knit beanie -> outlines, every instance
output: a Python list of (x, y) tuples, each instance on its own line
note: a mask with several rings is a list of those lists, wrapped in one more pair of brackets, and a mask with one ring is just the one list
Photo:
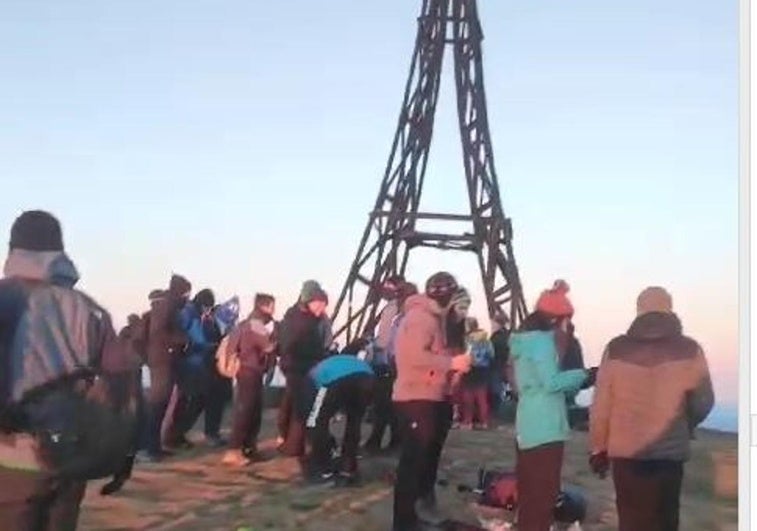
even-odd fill
[(536, 310), (552, 317), (570, 317), (574, 314), (574, 309), (567, 295), (570, 289), (568, 284), (563, 280), (557, 279), (551, 288), (542, 292), (537, 301)]
[(54, 216), (44, 211), (39, 210), (35, 211), (27, 211), (21, 214), (14, 222), (11, 229), (11, 235), (9, 245), (11, 249), (25, 250), (39, 252), (51, 252), (64, 250), (61, 227), (59, 222)]
[(671, 313), (673, 310), (672, 296), (662, 287), (653, 286), (645, 289), (640, 293), (637, 299), (637, 315), (641, 315), (654, 312), (667, 313)]
[(319, 282), (315, 280), (306, 280), (303, 284), (301, 290), (299, 301), (304, 304), (314, 300), (314, 294), (318, 291), (323, 291), (321, 287)]

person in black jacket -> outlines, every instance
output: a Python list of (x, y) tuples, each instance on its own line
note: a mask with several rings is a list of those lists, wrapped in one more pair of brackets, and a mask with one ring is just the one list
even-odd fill
[(490, 403), (495, 414), (501, 405), (503, 396), (502, 389), (507, 380), (506, 369), (510, 354), (509, 350), (510, 324), (509, 319), (506, 314), (502, 312), (498, 312), (492, 318), (492, 332), (490, 340), (494, 349), (494, 361), (491, 368), (490, 377)]
[(325, 357), (326, 352), (321, 323), (329, 300), (326, 293), (319, 285), (310, 289), (304, 289), (299, 301), (285, 313), (281, 323), (279, 343), (280, 367), (286, 378), (286, 388), (284, 401), (289, 403), (288, 425), (284, 436), (286, 438), (278, 448), (283, 455), (303, 457), (305, 448), (305, 431), (304, 420), (292, 406), (304, 386), (305, 377), (314, 366)]

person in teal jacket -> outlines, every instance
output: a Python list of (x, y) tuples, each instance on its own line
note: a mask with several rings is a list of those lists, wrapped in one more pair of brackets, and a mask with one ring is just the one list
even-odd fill
[(559, 290), (548, 290), (540, 298), (536, 311), (525, 319), (520, 330), (511, 335), (509, 344), (518, 394), (516, 421), (517, 459), (516, 470), (519, 494), (518, 528), (524, 531), (549, 531), (552, 524), (552, 513), (560, 488), (560, 480), (565, 441), (569, 439), (570, 429), (567, 416), (566, 395), (592, 385), (597, 369), (560, 371), (560, 361), (566, 343), (559, 325), (568, 310), (573, 313), (562, 284)]

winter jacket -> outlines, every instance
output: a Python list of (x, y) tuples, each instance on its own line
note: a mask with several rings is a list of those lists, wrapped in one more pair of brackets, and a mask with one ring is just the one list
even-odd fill
[(192, 286), (186, 280), (178, 276), (173, 276), (171, 282), (168, 293), (165, 297), (156, 301), (150, 312), (150, 316), (147, 351), (148, 357), (148, 365), (152, 367), (159, 366), (171, 365), (184, 348), (187, 342), (187, 338), (180, 325), (179, 318), (179, 313), (184, 305), (183, 295)]
[(386, 351), (389, 346), (392, 323), (399, 312), (398, 303), (395, 299), (387, 303), (381, 312), (377, 329), (376, 344), (382, 351)]
[(230, 334), (228, 347), (239, 354), (240, 370), (262, 374), (271, 368), (274, 358), (274, 351), (275, 345), (262, 317), (254, 313), (249, 318), (241, 322)]
[(303, 376), (325, 356), (326, 350), (324, 343), (322, 319), (315, 316), (304, 307), (300, 305), (295, 305), (286, 312), (281, 322), (279, 346), (280, 356), (280, 367), (285, 374), (291, 373)]
[(321, 361), (309, 371), (308, 376), (313, 382), (316, 387), (328, 387), (346, 378), (359, 375), (364, 375), (368, 377), (373, 377), (374, 373), (370, 366), (364, 361), (352, 355), (338, 354), (327, 358)]
[(559, 371), (555, 331), (526, 331), (511, 334), (509, 343), (515, 378), (519, 395), (516, 416), (516, 438), (519, 448), (525, 450), (549, 443), (564, 441), (568, 440), (570, 431), (567, 415), (566, 393), (577, 391), (587, 378), (587, 372), (582, 370)]
[(607, 451), (612, 458), (687, 460), (690, 455), (690, 438), (692, 430), (705, 419), (713, 407), (714, 396), (707, 362), (699, 344), (683, 334), (681, 324), (676, 315), (665, 313), (649, 313), (636, 318), (627, 333), (614, 339), (608, 344), (599, 371), (591, 412), (590, 434), (592, 450), (596, 452)]
[[(0, 417), (6, 425), (8, 407), (20, 399), (29, 391), (48, 382), (76, 372), (84, 365), (98, 369), (105, 375), (123, 374), (132, 369), (128, 358), (118, 341), (108, 312), (86, 295), (74, 288), (79, 277), (74, 265), (64, 252), (37, 252), (13, 249), (8, 255), (4, 271), (5, 277), (0, 282)], [(34, 441), (31, 435), (15, 434), (7, 436), (0, 434), (0, 467), (39, 469), (41, 464), (34, 449)]]
[(422, 294), (418, 294), (408, 298), (404, 306), (404, 316), (400, 322), (395, 340), (397, 375), (393, 391), (393, 401), (401, 401), (425, 400), (432, 401), (444, 401), (449, 399), (449, 373), (451, 369), (451, 352), (447, 349), (444, 324), (444, 312), (435, 301)]

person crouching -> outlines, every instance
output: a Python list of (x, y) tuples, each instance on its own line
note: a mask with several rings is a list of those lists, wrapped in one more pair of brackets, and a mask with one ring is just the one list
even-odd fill
[[(366, 362), (352, 355), (340, 354), (328, 357), (320, 362), (308, 372), (297, 400), (297, 411), (305, 421), (306, 433), (311, 451), (305, 461), (305, 476), (312, 483), (325, 483), (335, 481), (337, 486), (353, 486), (358, 480), (357, 457), (361, 434), (361, 423), (367, 406), (371, 400), (375, 377), (373, 370)], [(346, 424), (341, 447), (341, 461), (338, 466), (334, 466), (331, 455), (333, 437), (329, 428), (331, 419), (340, 411), (346, 413)]]

